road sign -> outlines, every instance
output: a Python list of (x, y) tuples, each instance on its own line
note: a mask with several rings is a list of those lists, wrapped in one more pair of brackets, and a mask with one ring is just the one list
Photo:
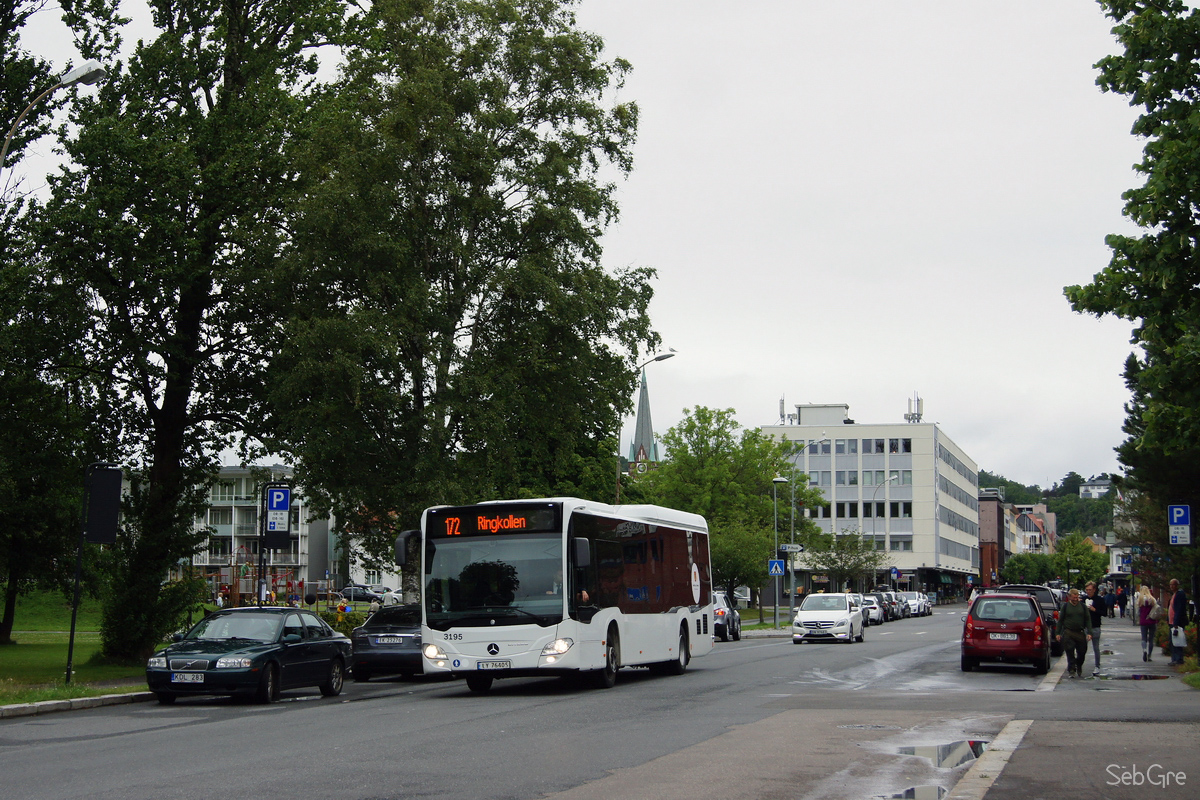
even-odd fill
[(1170, 545), (1191, 545), (1190, 509), (1190, 505), (1168, 505), (1169, 541)]
[(768, 570), (770, 576), (782, 576), (785, 574), (784, 561), (783, 559), (768, 559)]
[(290, 487), (272, 487), (267, 489), (267, 531), (270, 532), (287, 530), (290, 516)]
[(898, 579), (900, 573), (898, 567), (892, 566), (890, 573), (893, 580)]
[(805, 549), (803, 544), (784, 544), (779, 546), (782, 552), (795, 553), (802, 553)]

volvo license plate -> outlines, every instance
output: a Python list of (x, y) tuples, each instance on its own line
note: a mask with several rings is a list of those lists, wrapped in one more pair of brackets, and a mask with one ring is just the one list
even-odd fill
[(171, 681), (177, 683), (204, 683), (204, 673), (172, 673)]

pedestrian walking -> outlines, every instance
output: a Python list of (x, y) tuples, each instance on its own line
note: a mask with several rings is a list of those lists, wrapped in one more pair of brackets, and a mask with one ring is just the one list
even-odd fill
[(1085, 586), (1086, 597), (1083, 602), (1089, 612), (1092, 629), (1092, 634), (1090, 641), (1094, 656), (1094, 669), (1092, 675), (1096, 676), (1100, 674), (1100, 649), (1101, 627), (1102, 618), (1107, 615), (1107, 606), (1104, 595), (1097, 593), (1097, 584), (1093, 581), (1089, 581)]
[(1104, 598), (1106, 609), (1106, 613), (1109, 618), (1115, 618), (1115, 612), (1117, 600), (1117, 594), (1110, 588), (1105, 591)]
[(1091, 613), (1080, 601), (1079, 589), (1071, 588), (1068, 594), (1068, 603), (1062, 607), (1060, 612), (1058, 640), (1063, 644), (1068, 660), (1068, 678), (1082, 677), (1082, 666), (1086, 657), (1087, 645), (1092, 636)]
[(1121, 619), (1125, 618), (1129, 599), (1129, 595), (1125, 592), (1124, 587), (1119, 587), (1117, 591), (1117, 603)]
[(1174, 644), (1178, 639), (1177, 629), (1181, 630), (1186, 627), (1188, 620), (1188, 609), (1186, 593), (1180, 588), (1178, 580), (1172, 579), (1169, 583), (1170, 597), (1167, 603), (1167, 619), (1171, 634), (1172, 659), (1168, 664), (1173, 665), (1182, 665), (1184, 646)]
[(1158, 620), (1154, 615), (1158, 605), (1148, 585), (1144, 583), (1138, 589), (1135, 605), (1135, 611), (1141, 633), (1142, 651), (1142, 658), (1144, 662), (1152, 662), (1152, 654), (1154, 646)]

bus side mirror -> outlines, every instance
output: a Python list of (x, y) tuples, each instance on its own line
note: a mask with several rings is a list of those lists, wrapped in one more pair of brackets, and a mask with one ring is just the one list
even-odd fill
[(590, 566), (590, 541), (585, 538), (577, 538), (573, 540), (574, 542), (574, 564), (576, 568), (584, 568)]
[(397, 566), (402, 566), (406, 565), (407, 559), (407, 546), (409, 538), (415, 535), (419, 535), (419, 531), (415, 530), (402, 531), (396, 538), (395, 543), (395, 562)]

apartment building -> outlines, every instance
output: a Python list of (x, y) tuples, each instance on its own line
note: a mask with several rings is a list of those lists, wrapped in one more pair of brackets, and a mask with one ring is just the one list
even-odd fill
[[(796, 458), (796, 467), (807, 475), (811, 487), (818, 488), (829, 502), (828, 508), (804, 510), (823, 531), (840, 534), (855, 533), (872, 540), (876, 549), (887, 551), (897, 572), (894, 581), (889, 570), (878, 578), (902, 590), (936, 591), (943, 595), (963, 594), (978, 578), (980, 567), (980, 514), (976, 463), (935, 424), (917, 421), (894, 423), (860, 423), (849, 418), (849, 405), (800, 405), (779, 424), (761, 427), (763, 434), (805, 445)], [(808, 590), (824, 589), (820, 575), (804, 575)]]

